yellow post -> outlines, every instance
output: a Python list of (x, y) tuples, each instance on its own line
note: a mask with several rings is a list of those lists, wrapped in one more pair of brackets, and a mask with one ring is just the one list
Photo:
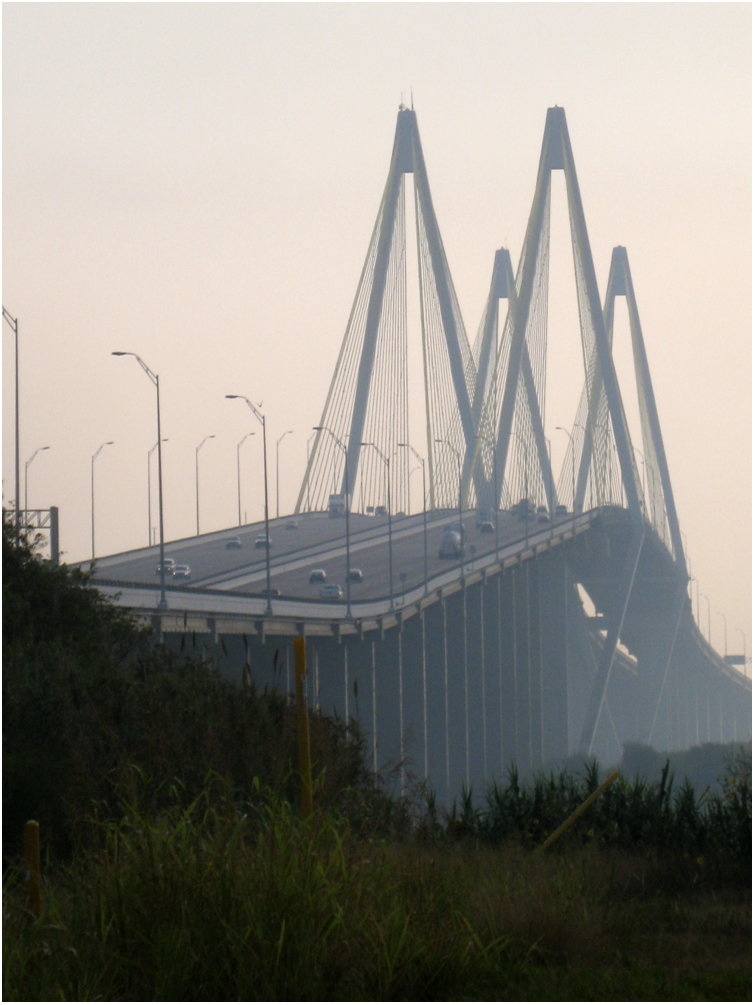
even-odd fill
[(304, 699), (303, 679), (306, 674), (306, 654), (304, 638), (294, 638), (295, 681), (296, 690), (299, 754), (300, 761), (302, 814), (305, 819), (311, 818), (313, 811), (312, 783), (311, 776), (310, 747), (308, 714)]
[(597, 788), (565, 822), (557, 828), (537, 850), (537, 852), (542, 852), (552, 844), (567, 830), (573, 825), (576, 821), (602, 793), (608, 789), (619, 776), (619, 772), (615, 771)]
[(41, 880), (40, 857), (39, 826), (38, 822), (31, 820), (24, 825), (24, 858), (26, 871), (28, 876), (27, 897), (27, 906), (30, 912), (35, 918), (39, 918), (41, 914)]

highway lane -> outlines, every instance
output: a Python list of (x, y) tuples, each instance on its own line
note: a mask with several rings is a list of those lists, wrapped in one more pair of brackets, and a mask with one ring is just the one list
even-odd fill
[[(322, 584), (308, 582), (312, 568), (325, 569), (328, 583), (339, 583), (345, 595), (345, 521), (321, 513), (299, 516), (297, 529), (285, 529), (293, 517), (271, 522), (271, 586), (284, 597), (319, 600)], [(260, 594), (265, 588), (265, 548), (254, 549), (255, 536), (265, 529), (262, 523), (169, 543), (165, 555), (191, 567), (192, 577), (181, 585), (244, 593)], [(351, 567), (361, 569), (364, 581), (351, 584), (353, 602), (390, 596), (390, 575), (387, 519), (351, 514)], [(393, 519), (393, 593), (398, 603), (404, 591), (420, 586), (424, 577), (423, 514)], [(160, 549), (154, 547), (97, 561), (96, 577), (123, 582), (155, 584), (160, 580), (155, 571)], [(440, 559), (439, 550), (444, 528), (459, 522), (456, 513), (428, 514), (428, 577), (458, 566), (458, 559)], [(499, 539), (501, 547), (549, 527), (537, 521), (536, 516), (525, 522), (506, 512), (499, 513)], [(476, 524), (476, 513), (468, 510), (464, 515), (467, 559), (495, 551), (495, 534), (482, 534)], [(242, 539), (242, 550), (226, 550), (225, 542), (236, 535)], [(569, 514), (557, 520), (555, 526), (572, 519)]]

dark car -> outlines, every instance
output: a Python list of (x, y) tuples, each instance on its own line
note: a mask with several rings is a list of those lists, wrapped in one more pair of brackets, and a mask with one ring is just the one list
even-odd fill
[(240, 550), (243, 546), (240, 537), (233, 537), (225, 541), (225, 546), (226, 550)]
[(325, 570), (320, 568), (311, 570), (309, 578), (309, 584), (317, 583), (321, 583), (327, 581), (327, 574)]
[(363, 580), (363, 573), (361, 569), (357, 568), (350, 568), (348, 572), (347, 581), (352, 582), (361, 583)]
[(495, 527), (493, 521), (485, 521), (480, 524), (479, 529), (480, 534), (495, 534)]

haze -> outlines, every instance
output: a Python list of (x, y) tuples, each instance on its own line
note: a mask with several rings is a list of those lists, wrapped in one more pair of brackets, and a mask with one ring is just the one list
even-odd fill
[[(473, 342), (488, 290), (495, 248), (508, 245), (516, 269), (533, 194), (547, 107), (565, 106), (601, 293), (605, 290), (612, 247), (628, 249), (680, 523), (699, 590), (710, 598), (712, 641), (723, 652), (726, 615), (729, 652), (741, 652), (741, 629), (751, 649), (751, 11), (750, 4), (588, 5), (74, 5), (5, 4), (3, 13), (3, 304), (20, 323), (21, 468), (40, 445), (51, 446), (29, 468), (29, 507), (60, 507), (61, 543), (67, 562), (90, 557), (90, 457), (109, 439), (96, 465), (97, 553), (103, 555), (147, 544), (147, 451), (155, 442), (154, 391), (134, 360), (112, 358), (111, 350), (135, 351), (161, 376), (166, 534), (172, 540), (195, 533), (195, 447), (212, 433), (200, 456), (201, 530), (217, 530), (237, 523), (236, 446), (247, 431), (257, 434), (242, 447), (242, 507), (250, 521), (262, 518), (261, 437), (250, 412), (228, 392), (263, 401), (269, 425), (271, 511), (275, 512), (275, 439), (293, 428), (280, 447), (280, 513), (292, 511), (304, 471), (307, 438), (319, 420), (387, 175), (398, 104), (414, 100), (438, 220), (469, 337)], [(554, 177), (546, 427), (557, 475), (569, 443), (556, 426), (571, 426), (583, 379), (563, 177)], [(3, 343), (3, 498), (14, 496), (13, 337), (5, 325)], [(410, 272), (411, 439), (424, 454), (416, 270)], [(640, 443), (626, 311), (621, 301), (615, 339), (617, 368), (634, 441)], [(415, 477), (411, 506), (422, 507)]]

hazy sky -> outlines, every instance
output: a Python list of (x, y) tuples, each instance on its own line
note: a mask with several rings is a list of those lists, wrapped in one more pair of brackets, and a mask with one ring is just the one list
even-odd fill
[[(114, 348), (138, 352), (161, 377), (167, 537), (176, 539), (195, 531), (195, 446), (212, 433), (200, 456), (202, 531), (237, 523), (236, 445), (247, 430), (259, 433), (242, 447), (243, 508), (253, 520), (262, 516), (261, 435), (245, 405), (223, 400), (228, 392), (263, 401), (270, 429), (270, 478), (274, 487), (275, 438), (293, 428), (281, 445), (281, 512), (292, 510), (303, 473), (306, 441), (321, 412), (386, 179), (399, 101), (414, 98), (433, 198), (470, 342), (483, 310), (495, 248), (507, 244), (516, 269), (533, 194), (546, 108), (565, 106), (602, 296), (614, 244), (628, 249), (678, 512), (695, 575), (710, 600), (714, 644), (723, 651), (723, 612), (728, 620), (729, 651), (741, 651), (741, 627), (751, 648), (751, 8), (749, 4), (508, 5), (402, 4), (351, 5), (3, 4), (3, 304), (21, 320), (21, 464), (48, 443), (29, 470), (29, 506), (60, 506), (61, 544), (70, 562), (90, 555), (90, 458), (102, 441), (113, 440), (96, 463), (97, 550), (102, 556), (147, 542), (147, 451), (155, 441), (154, 390), (134, 360), (111, 358)], [(581, 361), (563, 176), (554, 175), (547, 426), (557, 473), (568, 441), (554, 426), (571, 425), (581, 386)], [(6, 325), (3, 338), (3, 499), (13, 498), (13, 338)], [(423, 453), (415, 272), (410, 282), (411, 437)], [(622, 301), (614, 346), (619, 377), (637, 446), (639, 439), (625, 308)]]

